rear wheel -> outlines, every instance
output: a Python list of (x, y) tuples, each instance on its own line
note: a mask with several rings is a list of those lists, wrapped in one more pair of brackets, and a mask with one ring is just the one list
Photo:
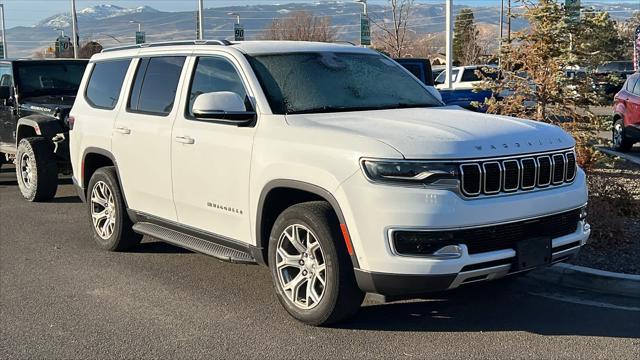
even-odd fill
[(269, 242), (269, 264), (278, 298), (283, 307), (295, 318), (309, 325), (326, 325), (346, 319), (358, 311), (365, 295), (357, 286), (352, 264), (339, 231), (339, 224), (331, 206), (325, 202), (308, 202), (292, 206), (284, 211), (277, 219), (272, 230)]
[(613, 148), (618, 151), (625, 152), (630, 151), (634, 143), (626, 137), (624, 123), (622, 119), (617, 119), (614, 124), (612, 131), (612, 140)]
[(106, 250), (113, 251), (124, 251), (140, 243), (142, 235), (135, 233), (132, 228), (133, 224), (126, 213), (126, 208), (118, 182), (116, 172), (114, 167), (104, 167), (97, 170), (91, 178), (89, 183), (87, 204), (91, 221), (93, 237), (98, 246)]
[(53, 144), (46, 139), (38, 137), (31, 137), (20, 140), (16, 156), (16, 173), (19, 187), (22, 194), (25, 199), (32, 202), (45, 201), (52, 199), (56, 194), (58, 183), (58, 177), (57, 160), (53, 152)]

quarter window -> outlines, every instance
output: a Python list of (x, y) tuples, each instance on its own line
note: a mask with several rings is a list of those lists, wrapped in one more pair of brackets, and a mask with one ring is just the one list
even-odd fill
[(104, 109), (114, 109), (118, 101), (123, 82), (130, 63), (129, 59), (123, 60), (108, 61), (95, 63), (87, 87), (86, 94), (86, 98), (91, 106)]
[(138, 66), (127, 109), (134, 112), (138, 112), (165, 115), (169, 114), (172, 110), (183, 65), (186, 57), (154, 57), (141, 59)]
[(248, 110), (252, 107), (249, 101), (241, 79), (235, 68), (230, 62), (225, 59), (217, 57), (202, 57), (198, 59), (189, 94), (189, 102), (187, 112), (187, 116), (193, 116), (192, 106), (195, 100), (198, 96), (204, 93), (226, 91), (235, 93), (245, 100), (245, 106)]

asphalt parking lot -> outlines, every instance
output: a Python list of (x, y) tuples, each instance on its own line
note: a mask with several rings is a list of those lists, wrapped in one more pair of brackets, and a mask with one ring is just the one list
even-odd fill
[(69, 181), (64, 181), (53, 203), (30, 204), (20, 197), (12, 168), (4, 166), (0, 177), (0, 358), (329, 358), (534, 358), (637, 359), (640, 355), (640, 300), (614, 297), (547, 285), (526, 277), (510, 279), (436, 295), (426, 300), (385, 304), (369, 299), (358, 316), (349, 323), (330, 328), (315, 328), (302, 325), (289, 317), (277, 302), (267, 268), (229, 264), (148, 239), (135, 250), (127, 253), (110, 253), (99, 250), (92, 242), (84, 206), (75, 195)]

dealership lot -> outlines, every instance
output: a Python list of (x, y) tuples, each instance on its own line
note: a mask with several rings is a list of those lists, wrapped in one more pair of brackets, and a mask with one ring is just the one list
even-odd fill
[(0, 358), (162, 357), (333, 358), (496, 358), (636, 358), (640, 353), (640, 305), (636, 299), (617, 298), (550, 286), (527, 278), (512, 279), (437, 295), (428, 300), (385, 304), (369, 299), (358, 316), (351, 322), (330, 328), (315, 328), (303, 325), (290, 318), (277, 302), (267, 268), (228, 264), (148, 239), (134, 251), (126, 253), (110, 253), (98, 250), (92, 243), (85, 206), (81, 204), (68, 180), (60, 187), (54, 202), (41, 204), (27, 203), (19, 194), (12, 168), (4, 166), (0, 175), (0, 301)]

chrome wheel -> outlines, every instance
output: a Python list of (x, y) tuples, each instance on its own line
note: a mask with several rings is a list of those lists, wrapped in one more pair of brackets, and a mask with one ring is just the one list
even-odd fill
[(320, 244), (315, 235), (305, 226), (299, 224), (295, 224), (287, 227), (279, 237), (276, 253), (276, 269), (280, 286), (287, 298), (297, 307), (304, 310), (311, 309), (318, 305), (325, 293), (326, 281), (326, 267), (324, 254)]
[(34, 178), (35, 174), (34, 167), (31, 161), (31, 158), (28, 153), (23, 153), (20, 159), (19, 165), (20, 167), (20, 174), (22, 182), (25, 188), (30, 189), (33, 183)]
[(93, 187), (91, 194), (91, 213), (94, 229), (99, 236), (103, 239), (108, 239), (112, 236), (115, 227), (116, 211), (114, 197), (112, 191), (106, 183), (102, 181), (97, 181)]
[(618, 123), (616, 123), (613, 128), (612, 133), (612, 139), (613, 145), (616, 149), (617, 148), (621, 147), (623, 140), (623, 128), (622, 124)]

